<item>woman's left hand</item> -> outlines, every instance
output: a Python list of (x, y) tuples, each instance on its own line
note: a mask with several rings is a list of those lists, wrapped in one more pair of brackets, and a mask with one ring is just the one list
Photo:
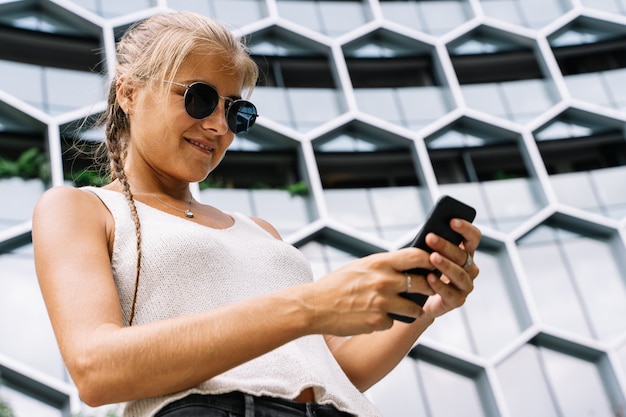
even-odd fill
[(442, 275), (438, 277), (434, 274), (430, 274), (426, 277), (428, 285), (436, 294), (430, 296), (423, 308), (424, 316), (435, 318), (463, 305), (467, 297), (474, 287), (474, 280), (480, 271), (473, 259), (475, 251), (480, 241), (481, 233), (477, 227), (465, 220), (453, 219), (450, 224), (453, 230), (463, 235), (463, 242), (457, 246), (431, 233), (426, 238), (426, 244), (435, 251), (430, 256), (430, 261), (434, 267), (441, 271)]

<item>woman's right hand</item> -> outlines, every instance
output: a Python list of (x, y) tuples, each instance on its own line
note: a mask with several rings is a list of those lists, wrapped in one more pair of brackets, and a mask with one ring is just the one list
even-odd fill
[[(388, 329), (393, 325), (393, 320), (388, 313), (392, 312), (403, 316), (418, 317), (422, 314), (422, 308), (412, 301), (403, 298), (398, 294), (407, 290), (407, 277), (402, 271), (418, 267), (433, 269), (429, 259), (429, 253), (415, 248), (405, 248), (393, 252), (379, 253), (354, 260), (303, 289), (311, 292), (301, 295), (313, 315), (312, 326), (312, 333), (332, 334), (338, 336), (346, 336)], [(411, 291), (433, 296), (434, 292), (428, 284), (424, 276), (411, 274)]]

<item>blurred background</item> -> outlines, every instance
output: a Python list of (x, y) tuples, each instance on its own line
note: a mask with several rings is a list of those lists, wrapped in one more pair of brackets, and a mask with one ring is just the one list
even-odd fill
[(317, 277), (359, 256), (408, 246), (436, 198), (447, 193), (476, 207), (483, 240), (475, 258), (482, 272), (466, 305), (436, 321), (394, 372), (366, 393), (386, 417), (511, 416), (626, 416), (626, 0), (418, 0), (308, 1), (266, 0), (38, 0), (0, 1), (0, 417), (118, 416), (117, 406), (89, 408), (81, 402), (61, 360), (37, 284), (33, 262), (30, 219), (35, 202), (47, 188), (60, 185), (101, 185), (106, 181), (87, 153), (101, 142), (104, 133), (95, 121), (104, 109), (111, 70), (115, 63), (115, 43), (132, 23), (166, 10), (191, 10), (224, 22), (245, 39), (263, 74), (251, 98), (261, 114), (253, 131), (236, 138), (223, 163), (203, 182), (192, 186), (198, 199), (227, 211), (237, 211), (265, 218), (310, 259)]

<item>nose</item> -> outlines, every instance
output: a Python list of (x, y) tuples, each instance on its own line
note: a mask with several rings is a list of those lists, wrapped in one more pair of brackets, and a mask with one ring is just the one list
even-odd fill
[(224, 98), (220, 97), (218, 105), (212, 113), (208, 116), (200, 121), (203, 129), (208, 130), (213, 130), (216, 134), (223, 135), (229, 132), (229, 129), (226, 117), (225, 105), (226, 105)]

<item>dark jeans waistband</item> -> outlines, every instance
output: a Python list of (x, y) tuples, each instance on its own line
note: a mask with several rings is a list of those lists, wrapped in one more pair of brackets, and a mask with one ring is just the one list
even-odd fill
[[(214, 395), (192, 394), (171, 403), (162, 408), (154, 417), (165, 417), (202, 416), (201, 409), (207, 410), (207, 416), (211, 416), (208, 410), (220, 410), (236, 416), (247, 417), (354, 417), (350, 414), (339, 410), (332, 406), (313, 403), (301, 403), (284, 399), (264, 396), (259, 397), (239, 392), (233, 392), (224, 394)], [(190, 414), (193, 407), (195, 414)]]

